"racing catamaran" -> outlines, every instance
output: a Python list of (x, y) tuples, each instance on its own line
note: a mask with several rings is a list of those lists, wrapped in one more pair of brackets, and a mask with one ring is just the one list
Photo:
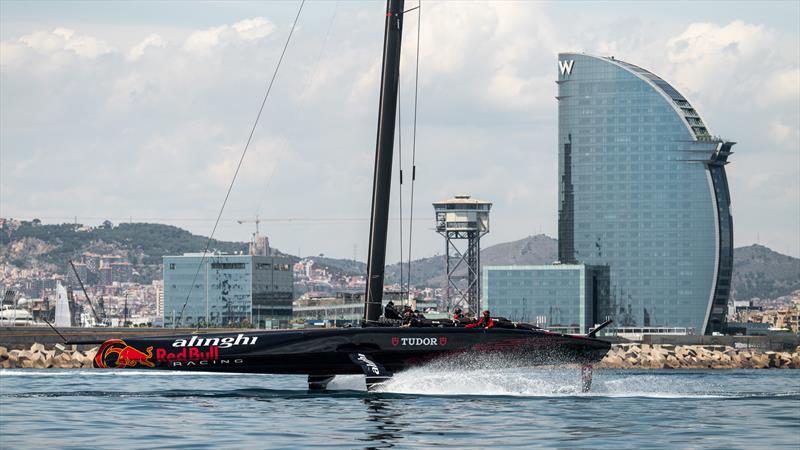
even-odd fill
[(431, 320), (403, 326), (396, 322), (381, 319), (393, 149), (399, 75), (404, 0), (387, 0), (376, 151), (374, 171), (367, 282), (364, 320), (361, 327), (330, 329), (307, 329), (276, 331), (219, 332), (108, 340), (102, 343), (94, 359), (96, 368), (127, 368), (308, 375), (308, 389), (323, 390), (336, 375), (365, 374), (367, 387), (371, 390), (391, 377), (393, 373), (432, 361), (450, 358), (456, 364), (464, 364), (487, 357), (493, 367), (583, 364), (583, 389), (588, 390), (591, 383), (591, 365), (604, 357), (611, 345), (594, 335), (611, 321), (602, 324), (586, 335), (568, 335), (546, 331), (532, 325), (496, 320), (496, 326), (490, 328), (466, 327), (461, 322), (450, 320)]

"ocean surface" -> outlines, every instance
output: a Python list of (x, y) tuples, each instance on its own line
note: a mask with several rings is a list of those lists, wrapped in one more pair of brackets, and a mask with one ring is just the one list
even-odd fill
[(577, 448), (610, 449), (635, 448), (800, 449), (800, 370), (631, 371), (595, 370), (592, 393), (580, 393), (579, 369), (449, 370), (423, 367), (398, 374), (381, 392), (365, 393), (362, 376), (336, 377), (327, 393), (308, 393), (305, 377), (291, 376), (187, 373), (129, 370), (0, 370), (0, 448), (345, 448)]

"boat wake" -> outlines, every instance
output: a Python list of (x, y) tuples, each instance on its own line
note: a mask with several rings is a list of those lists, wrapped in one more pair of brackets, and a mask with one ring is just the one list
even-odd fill
[[(714, 375), (714, 371), (595, 370), (591, 392), (581, 392), (581, 372), (579, 366), (537, 367), (514, 367), (514, 363), (501, 357), (487, 359), (475, 360), (466, 366), (463, 361), (451, 360), (440, 360), (412, 369), (395, 374), (393, 378), (377, 388), (376, 392), (388, 394), (444, 396), (497, 396), (520, 397), (627, 397), (672, 398), (747, 398), (763, 395), (780, 395), (800, 397), (800, 389), (778, 393), (748, 392), (737, 392)], [(363, 376), (339, 376), (329, 385), (329, 389), (364, 390)]]

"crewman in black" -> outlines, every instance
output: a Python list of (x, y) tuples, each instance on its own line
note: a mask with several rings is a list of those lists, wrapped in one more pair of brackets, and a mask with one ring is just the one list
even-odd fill
[(384, 318), (388, 319), (397, 320), (401, 320), (402, 318), (395, 308), (394, 305), (393, 301), (389, 301), (386, 306), (384, 310)]
[(404, 326), (405, 325), (410, 325), (412, 321), (412, 320), (416, 319), (413, 311), (409, 305), (406, 305), (404, 309), (402, 318)]

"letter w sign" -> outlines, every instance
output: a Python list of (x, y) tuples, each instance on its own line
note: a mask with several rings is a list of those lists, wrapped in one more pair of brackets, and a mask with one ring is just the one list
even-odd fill
[(563, 76), (570, 75), (573, 68), (574, 62), (574, 60), (564, 61), (559, 60), (558, 62), (561, 75)]

